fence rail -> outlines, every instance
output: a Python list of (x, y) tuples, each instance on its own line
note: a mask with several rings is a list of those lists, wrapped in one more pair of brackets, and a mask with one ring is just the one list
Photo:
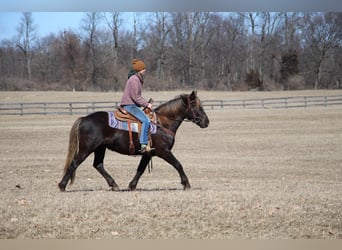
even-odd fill
[(223, 100), (207, 100), (203, 101), (203, 105), (208, 109), (227, 108), (231, 108), (242, 109), (240, 108), (249, 109), (277, 109), (300, 108), (305, 108), (317, 106), (321, 106), (325, 107), (335, 105), (342, 105), (342, 95), (334, 95), (330, 96), (297, 96), (287, 97), (271, 98), (249, 99)]
[[(249, 99), (223, 100), (202, 100), (203, 109), (277, 109), (300, 108), (307, 108), (317, 106), (327, 107), (337, 105), (342, 105), (342, 95), (333, 95), (331, 96), (299, 96), (289, 97), (271, 98)], [(48, 115), (52, 114), (61, 115), (83, 115), (102, 110), (106, 111), (113, 110), (119, 105), (119, 101), (110, 101), (96, 102), (36, 102), (32, 103), (30, 102), (22, 103), (0, 103), (0, 115)], [(154, 105), (156, 106), (164, 102), (163, 100), (155, 100)]]

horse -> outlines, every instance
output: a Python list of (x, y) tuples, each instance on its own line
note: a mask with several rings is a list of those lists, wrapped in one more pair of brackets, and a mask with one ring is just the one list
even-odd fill
[[(108, 184), (112, 191), (119, 191), (120, 189), (116, 182), (108, 173), (105, 169), (103, 163), (106, 150), (107, 149), (126, 155), (132, 155), (129, 149), (129, 133), (125, 130), (113, 128), (108, 125), (108, 112), (102, 111), (97, 111), (86, 116), (78, 118), (72, 126), (69, 136), (69, 144), (68, 151), (64, 167), (64, 175), (58, 185), (60, 191), (64, 192), (68, 183), (73, 184), (75, 177), (76, 169), (90, 154), (94, 153), (93, 167), (102, 175)], [(209, 124), (209, 119), (203, 108), (200, 100), (197, 95), (197, 91), (193, 90), (190, 94), (183, 94), (173, 99), (162, 104), (153, 110), (157, 116), (157, 129), (155, 134), (151, 134), (152, 143), (154, 150), (144, 154), (140, 153), (140, 146), (138, 133), (133, 133), (134, 149), (133, 155), (141, 155), (141, 159), (135, 175), (129, 184), (129, 190), (134, 191), (149, 162), (155, 156), (165, 160), (177, 170), (184, 190), (190, 189), (190, 184), (181, 164), (171, 151), (175, 141), (175, 137), (177, 130), (184, 120), (192, 122), (201, 128), (206, 128)]]

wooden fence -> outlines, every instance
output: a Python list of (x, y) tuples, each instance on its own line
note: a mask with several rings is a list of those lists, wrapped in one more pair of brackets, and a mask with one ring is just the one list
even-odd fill
[(277, 109), (300, 108), (305, 108), (317, 106), (321, 106), (326, 107), (336, 105), (342, 105), (342, 95), (333, 95), (331, 96), (297, 96), (285, 97), (271, 98), (249, 99), (223, 100), (209, 100), (203, 101), (205, 108), (214, 109), (220, 108), (241, 109)]
[[(301, 108), (307, 108), (317, 106), (326, 107), (336, 105), (342, 105), (342, 95), (334, 95), (330, 96), (301, 96), (272, 98), (250, 99), (222, 100), (202, 100), (203, 109), (276, 109)], [(0, 115), (49, 115), (53, 114), (58, 115), (83, 115), (98, 111), (107, 111), (114, 110), (119, 105), (119, 101), (105, 101), (101, 102), (59, 102), (9, 103), (0, 102)], [(166, 101), (158, 100), (154, 100), (154, 107)]]

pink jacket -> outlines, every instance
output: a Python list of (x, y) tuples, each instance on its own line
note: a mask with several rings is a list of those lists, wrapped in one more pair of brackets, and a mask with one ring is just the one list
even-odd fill
[(128, 79), (128, 80), (125, 87), (121, 101), (121, 106), (134, 104), (140, 107), (146, 107), (148, 106), (148, 102), (141, 96), (142, 90), (143, 80), (136, 74), (132, 76)]

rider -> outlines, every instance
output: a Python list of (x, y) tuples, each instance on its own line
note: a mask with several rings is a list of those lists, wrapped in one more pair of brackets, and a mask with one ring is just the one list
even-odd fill
[(138, 59), (134, 59), (132, 62), (132, 67), (128, 74), (128, 78), (123, 94), (121, 102), (121, 106), (128, 112), (134, 116), (142, 122), (142, 126), (140, 135), (141, 153), (145, 153), (152, 149), (147, 148), (148, 140), (148, 132), (150, 124), (150, 120), (141, 109), (141, 107), (148, 108), (152, 110), (152, 104), (147, 102), (141, 95), (144, 81), (144, 75), (146, 70), (144, 62)]

